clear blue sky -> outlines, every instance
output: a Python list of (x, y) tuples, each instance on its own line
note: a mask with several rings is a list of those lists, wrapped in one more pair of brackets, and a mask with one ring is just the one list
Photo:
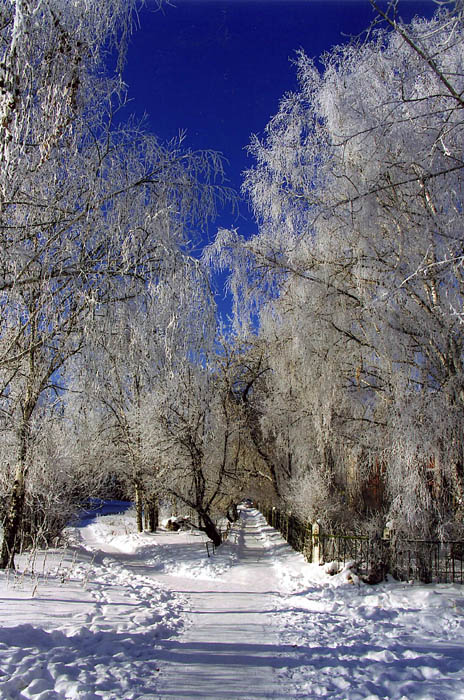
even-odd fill
[[(165, 5), (162, 11), (155, 11), (155, 0), (151, 0), (140, 14), (140, 27), (132, 38), (124, 77), (132, 100), (131, 111), (140, 116), (147, 113), (149, 129), (166, 141), (185, 129), (187, 133), (186, 145), (194, 149), (207, 148), (222, 152), (229, 162), (227, 169), (228, 183), (239, 191), (242, 171), (254, 163), (245, 150), (252, 133), (262, 134), (269, 119), (277, 111), (279, 102), (284, 93), (297, 87), (295, 67), (291, 62), (296, 50), (303, 48), (310, 57), (317, 58), (325, 51), (366, 29), (374, 16), (369, 0), (171, 0), (172, 6)], [(246, 205), (242, 204), (240, 219), (234, 220), (229, 210), (224, 211), (205, 235), (212, 239), (218, 226), (237, 226), (243, 235), (254, 233), (254, 225)], [(430, 16), (437, 7), (432, 0), (399, 0), (399, 15), (407, 21), (416, 14)]]

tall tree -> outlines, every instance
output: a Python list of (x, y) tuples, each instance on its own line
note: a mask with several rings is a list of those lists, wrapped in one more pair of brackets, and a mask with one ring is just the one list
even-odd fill
[(223, 347), (216, 353), (211, 346), (204, 354), (202, 362), (189, 358), (164, 380), (161, 392), (152, 398), (150, 417), (151, 436), (146, 443), (149, 454), (160, 469), (160, 481), (165, 493), (173, 496), (198, 515), (200, 527), (216, 545), (220, 544), (221, 537), (216, 520), (220, 517), (224, 517), (243, 492), (247, 477), (247, 471), (244, 464), (243, 419), (239, 396), (234, 390), (237, 377), (234, 353)]
[(0, 566), (12, 566), (24, 503), (34, 416), (42, 401), (62, 390), (67, 364), (90, 340), (93, 321), (113, 305), (136, 299), (150, 286), (173, 275), (184, 255), (191, 225), (213, 213), (218, 199), (228, 193), (212, 182), (223, 166), (215, 153), (189, 153), (179, 141), (164, 145), (136, 125), (113, 127), (113, 112), (119, 101), (119, 82), (101, 77), (101, 56), (113, 35), (128, 33), (134, 3), (114, 0), (62, 3), (57, 0), (19, 0), (2, 3), (1, 41), (3, 82), (0, 145), (5, 166), (0, 175), (0, 225), (3, 233), (0, 254), (0, 303), (2, 307), (0, 362), (2, 407), (16, 432), (13, 480), (9, 489)]
[[(463, 304), (462, 269), (463, 250), (462, 225), (463, 166), (461, 147), (463, 133), (464, 33), (460, 7), (447, 4), (430, 20), (415, 19), (409, 26), (401, 24), (394, 13), (397, 2), (381, 17), (388, 27), (377, 26), (365, 40), (338, 47), (324, 57), (323, 73), (301, 52), (298, 56), (299, 90), (283, 98), (278, 114), (268, 124), (264, 140), (253, 139), (250, 149), (257, 165), (245, 175), (245, 189), (251, 199), (260, 229), (257, 235), (246, 241), (234, 231), (221, 232), (211, 252), (219, 262), (232, 268), (231, 286), (240, 302), (240, 325), (248, 313), (250, 331), (257, 328), (268, 348), (274, 432), (282, 436), (282, 427), (291, 424), (289, 394), (298, 411), (294, 418), (309, 426), (292, 452), (300, 457), (301, 473), (311, 479), (312, 466), (304, 458), (304, 442), (309, 443), (310, 462), (319, 464), (333, 494), (344, 485), (332, 480), (333, 471), (368, 478), (366, 462), (385, 473), (392, 515), (400, 527), (423, 534), (437, 527), (453, 526), (453, 501), (462, 497), (462, 458), (458, 426), (462, 419), (463, 354), (461, 320)], [(349, 497), (343, 492), (338, 507), (345, 508)]]

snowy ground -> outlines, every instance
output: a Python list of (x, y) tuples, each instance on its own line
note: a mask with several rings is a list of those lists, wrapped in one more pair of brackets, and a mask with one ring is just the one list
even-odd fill
[(208, 558), (203, 536), (191, 532), (133, 535), (134, 519), (131, 512), (86, 518), (79, 527), (69, 529), (69, 548), (20, 556), (17, 573), (0, 573), (0, 699), (148, 700), (298, 698), (433, 700), (464, 699), (464, 589), (458, 586), (387, 583), (373, 588), (351, 579), (346, 573), (330, 576), (292, 551), (255, 510), (244, 509), (241, 520), (214, 558)]

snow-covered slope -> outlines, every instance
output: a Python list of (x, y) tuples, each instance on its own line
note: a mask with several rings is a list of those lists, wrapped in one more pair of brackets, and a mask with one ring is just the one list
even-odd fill
[(385, 698), (442, 700), (464, 698), (464, 590), (459, 586), (388, 583), (375, 587), (366, 586), (344, 573), (330, 577), (322, 568), (306, 564), (254, 510), (244, 509), (240, 522), (214, 558), (208, 558), (203, 536), (193, 532), (134, 534), (134, 520), (131, 511), (94, 518), (91, 514), (78, 527), (69, 529), (69, 548), (21, 556), (16, 574), (0, 573), (0, 699), (107, 700), (205, 698), (331, 698), (345, 700)]

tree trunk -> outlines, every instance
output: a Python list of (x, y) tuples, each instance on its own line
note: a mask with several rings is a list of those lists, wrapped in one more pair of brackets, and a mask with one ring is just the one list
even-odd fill
[(145, 499), (143, 510), (144, 529), (147, 530), (149, 529), (149, 513), (150, 509), (149, 500)]
[(203, 525), (200, 529), (211, 539), (215, 546), (219, 546), (222, 542), (221, 536), (216, 527), (214, 523), (208, 514), (202, 512), (199, 514)]
[(16, 469), (15, 477), (9, 503), (8, 510), (5, 520), (2, 547), (0, 557), (0, 569), (10, 568), (14, 569), (14, 557), (18, 541), (25, 501), (25, 473), (24, 464), (21, 462)]
[(137, 530), (139, 533), (143, 532), (143, 492), (142, 485), (137, 480), (135, 483), (135, 495), (136, 517)]
[(146, 501), (147, 519), (148, 520), (147, 527), (150, 533), (155, 532), (159, 524), (159, 512), (158, 505), (157, 501), (155, 497), (152, 497)]
[(25, 487), (27, 469), (26, 462), (29, 434), (29, 422), (35, 402), (31, 399), (26, 402), (27, 404), (24, 410), (22, 423), (19, 433), (19, 449), (18, 462), (15, 470), (15, 474), (4, 525), (3, 539), (0, 557), (0, 569), (15, 568), (14, 561), (14, 556), (18, 548), (19, 538), (21, 531), (25, 501), (26, 485)]
[(173, 497), (172, 500), (171, 509), (172, 507), (172, 515), (177, 516), (178, 514), (178, 502), (176, 497)]

